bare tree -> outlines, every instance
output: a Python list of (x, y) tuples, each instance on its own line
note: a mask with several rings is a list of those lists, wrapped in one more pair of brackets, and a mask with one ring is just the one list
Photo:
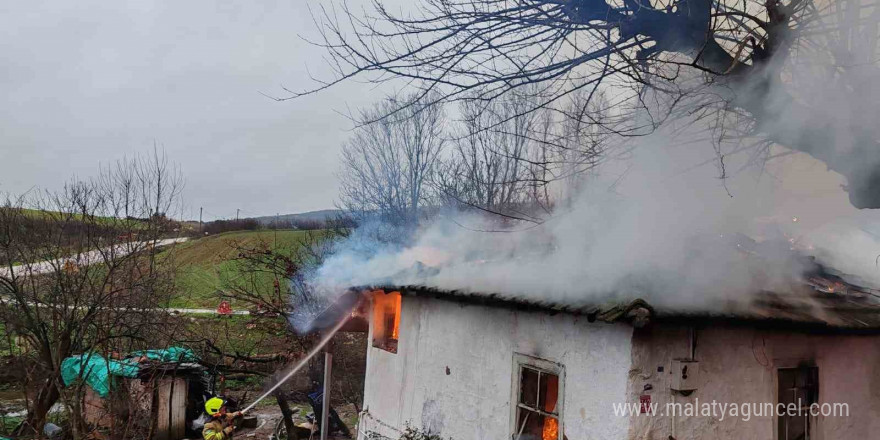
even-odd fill
[(600, 118), (604, 111), (596, 106), (603, 101), (596, 98), (592, 104), (587, 104), (583, 93), (575, 93), (566, 105), (557, 109), (534, 109), (536, 98), (535, 93), (515, 91), (496, 100), (484, 101), (475, 99), (459, 101), (460, 122), (456, 126), (451, 154), (444, 158), (442, 166), (435, 178), (435, 184), (448, 202), (457, 207), (474, 209), (498, 215), (504, 218), (538, 223), (559, 201), (567, 199), (574, 188), (579, 187), (583, 172), (595, 166), (610, 149), (608, 142), (609, 132), (599, 124), (592, 124), (566, 115), (580, 112), (585, 107), (589, 109), (593, 118)]
[(497, 101), (482, 102), (474, 100), (461, 102), (459, 112), (461, 121), (449, 159), (445, 160), (442, 172), (437, 173), (436, 182), (443, 195), (452, 203), (463, 208), (473, 208), (510, 217), (520, 218), (529, 216), (526, 212), (545, 202), (532, 188), (546, 184), (545, 180), (533, 173), (530, 165), (542, 160), (541, 151), (547, 145), (531, 141), (531, 137), (535, 130), (540, 114), (536, 112), (523, 112), (529, 100), (505, 99)]
[(97, 184), (106, 200), (101, 205), (102, 210), (99, 214), (110, 217), (131, 219), (138, 218), (164, 217), (169, 212), (179, 207), (181, 191), (184, 185), (182, 172), (168, 158), (164, 153), (155, 148), (151, 154), (123, 159), (105, 168), (100, 175)]
[[(877, 78), (877, 47), (880, 6), (858, 1), (766, 0), (656, 0), (649, 2), (634, 0), (418, 0), (411, 10), (397, 12), (382, 0), (372, 0), (372, 12), (350, 9), (344, 2), (321, 8), (315, 18), (323, 38), (316, 43), (326, 48), (337, 76), (322, 82), (316, 89), (294, 92), (290, 98), (319, 91), (356, 76), (374, 83), (402, 79), (418, 88), (424, 97), (443, 102), (466, 99), (493, 101), (516, 89), (532, 88), (536, 101), (531, 110), (566, 107), (561, 103), (573, 93), (586, 90), (589, 104), (604, 90), (614, 89), (605, 102), (617, 115), (607, 121), (596, 121), (586, 107), (568, 114), (583, 123), (600, 124), (622, 136), (646, 135), (672, 117), (712, 123), (705, 137), (715, 139), (730, 138), (740, 144), (719, 154), (750, 147), (766, 155), (772, 142), (812, 155), (848, 178), (850, 201), (859, 208), (880, 208), (880, 147), (877, 130), (859, 111), (843, 111), (828, 100), (852, 108), (867, 108), (877, 98), (866, 78)], [(821, 98), (807, 86), (805, 95), (794, 95), (791, 88), (810, 73), (819, 75), (811, 82), (831, 92)]]
[[(326, 229), (304, 231), (294, 243), (285, 245), (273, 244), (268, 240), (251, 244), (231, 243), (235, 253), (236, 271), (222, 275), (223, 296), (251, 309), (252, 313), (246, 328), (251, 329), (251, 343), (233, 349), (217, 340), (205, 339), (206, 355), (217, 358), (223, 365), (222, 371), (235, 371), (241, 374), (266, 375), (266, 371), (280, 371), (284, 364), (300, 358), (320, 340), (319, 335), (313, 332), (300, 334), (290, 331), (292, 321), (305, 317), (314, 318), (311, 311), (296, 310), (305, 307), (322, 308), (325, 304), (311, 292), (307, 277), (332, 251), (334, 242), (347, 236), (349, 231), (345, 224), (328, 220)], [(339, 334), (336, 338), (340, 343), (337, 360), (340, 370), (334, 385), (337, 389), (342, 388), (346, 391), (333, 394), (359, 409), (362, 402), (363, 379), (365, 356), (363, 334)], [(321, 359), (312, 359), (308, 365), (309, 384), (286, 394), (280, 389), (274, 394), (287, 424), (287, 431), (293, 439), (292, 421), (287, 399), (293, 397), (303, 400), (322, 380), (323, 371)], [(265, 353), (268, 340), (274, 340), (275, 346), (283, 348), (274, 353)]]
[[(51, 407), (62, 395), (61, 362), (73, 354), (124, 352), (144, 347), (149, 337), (169, 332), (168, 316), (157, 308), (173, 290), (173, 266), (160, 248), (163, 238), (170, 236), (175, 226), (165, 215), (175, 204), (183, 183), (181, 174), (172, 169), (163, 155), (156, 155), (121, 161), (103, 170), (99, 178), (72, 182), (59, 192), (48, 192), (7, 199), (0, 209), (0, 254), (3, 266), (0, 270), (0, 315), (7, 331), (23, 339), (31, 351), (33, 368), (28, 372), (28, 415), (18, 434), (40, 430)], [(79, 392), (66, 402), (74, 411), (76, 436), (84, 436)]]
[(373, 121), (357, 128), (353, 136), (342, 148), (343, 169), (340, 174), (342, 206), (359, 218), (378, 214), (391, 224), (400, 225), (413, 224), (417, 222), (420, 212), (432, 196), (428, 183), (434, 171), (444, 146), (443, 134), (444, 112), (440, 105), (432, 105), (426, 100), (418, 101), (414, 95), (401, 100), (387, 98), (361, 114), (363, 120)]

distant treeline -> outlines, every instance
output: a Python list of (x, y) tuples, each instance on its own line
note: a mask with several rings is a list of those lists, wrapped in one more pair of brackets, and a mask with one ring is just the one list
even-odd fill
[(248, 218), (236, 220), (218, 220), (209, 222), (204, 224), (203, 229), (204, 233), (209, 234), (215, 234), (233, 231), (246, 231), (282, 229), (313, 230), (339, 228), (351, 228), (356, 226), (354, 220), (348, 217), (338, 217), (319, 220), (320, 219), (291, 219), (266, 222), (262, 223), (256, 219), (252, 218)]
[(261, 228), (258, 222), (252, 219), (242, 219), (240, 220), (218, 220), (205, 223), (203, 227), (204, 232), (208, 234), (214, 234), (232, 231), (251, 230), (256, 230)]

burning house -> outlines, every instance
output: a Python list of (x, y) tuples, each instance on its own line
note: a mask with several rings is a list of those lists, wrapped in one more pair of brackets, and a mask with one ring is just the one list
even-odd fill
[(398, 438), (407, 425), (451, 439), (753, 439), (880, 439), (880, 395), (876, 391), (880, 370), (880, 292), (852, 285), (832, 275), (819, 274), (786, 293), (762, 292), (746, 303), (719, 305), (716, 311), (697, 312), (653, 305), (640, 299), (595, 304), (533, 301), (520, 297), (413, 286), (380, 287), (370, 291), (371, 304), (364, 409), (359, 438)]

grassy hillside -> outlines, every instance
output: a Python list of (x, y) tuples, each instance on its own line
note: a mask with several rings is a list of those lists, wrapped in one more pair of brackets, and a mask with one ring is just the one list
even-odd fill
[[(25, 216), (34, 219), (56, 220), (75, 221), (82, 221), (86, 218), (80, 213), (70, 213), (54, 211), (50, 211), (26, 208), (13, 208), (18, 210)], [(94, 223), (110, 226), (129, 227), (136, 228), (146, 224), (144, 220), (136, 219), (127, 219), (104, 216), (93, 216)]]
[(180, 269), (176, 282), (178, 294), (171, 305), (175, 307), (202, 307), (215, 308), (221, 300), (219, 292), (222, 288), (222, 277), (236, 276), (238, 272), (238, 262), (234, 261), (237, 254), (236, 248), (242, 247), (247, 248), (294, 249), (299, 241), (303, 239), (310, 232), (295, 230), (279, 230), (276, 237), (276, 231), (241, 231), (219, 234), (202, 238), (177, 246), (174, 252), (174, 260)]

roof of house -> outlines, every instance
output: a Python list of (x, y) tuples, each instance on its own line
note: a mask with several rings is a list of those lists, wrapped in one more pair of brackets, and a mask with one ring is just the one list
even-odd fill
[(751, 325), (784, 328), (800, 328), (805, 330), (880, 333), (880, 291), (848, 283), (836, 275), (821, 271), (807, 276), (806, 281), (785, 293), (765, 291), (755, 293), (749, 301), (742, 302), (717, 303), (711, 307), (680, 307), (651, 304), (642, 298), (616, 299), (582, 303), (543, 301), (515, 295), (457, 290), (446, 290), (422, 285), (388, 286), (374, 286), (373, 288), (388, 291), (399, 291), (403, 294), (430, 297), (464, 303), (526, 311), (533, 311), (555, 314), (559, 313), (586, 316), (589, 321), (616, 322), (628, 322), (639, 328), (650, 321), (661, 322), (745, 323)]
[(589, 319), (607, 322), (618, 322), (630, 311), (640, 307), (651, 309), (650, 305), (642, 299), (636, 299), (626, 302), (618, 302), (610, 301), (603, 304), (587, 304), (579, 305), (549, 301), (540, 301), (520, 296), (481, 292), (475, 292), (460, 290), (447, 290), (420, 285), (395, 286), (373, 286), (372, 289), (383, 290), (387, 292), (398, 291), (405, 295), (414, 295), (422, 297), (432, 297), (442, 299), (452, 300), (463, 303), (511, 309), (525, 311), (538, 311), (553, 314), (562, 313), (585, 316)]

